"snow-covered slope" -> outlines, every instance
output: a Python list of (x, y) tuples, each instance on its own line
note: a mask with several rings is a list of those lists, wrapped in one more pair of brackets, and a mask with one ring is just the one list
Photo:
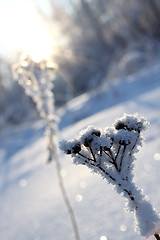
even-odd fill
[[(43, 122), (33, 123), (33, 126), (22, 126), (14, 129), (10, 129), (0, 134), (0, 235), (0, 239), (5, 240), (74, 240), (69, 219), (58, 187), (54, 163), (46, 164), (47, 154)], [(160, 164), (160, 66), (158, 65), (145, 71), (117, 83), (112, 87), (105, 86), (96, 93), (89, 95), (84, 95), (76, 99), (69, 103), (66, 109), (61, 110), (62, 119), (60, 125), (59, 140), (72, 138), (77, 136), (80, 130), (91, 124), (102, 128), (112, 124), (116, 117), (121, 117), (124, 113), (133, 113), (137, 112), (141, 116), (145, 116), (151, 124), (149, 131), (145, 134), (146, 140), (143, 147), (137, 155), (137, 159), (135, 169), (135, 181), (138, 186), (144, 189), (144, 193), (148, 196), (155, 207), (160, 212), (159, 200), (160, 202), (159, 190), (160, 174), (159, 176)], [(74, 166), (71, 162), (70, 156), (67, 156), (60, 152), (60, 157), (62, 168), (62, 174), (70, 200), (75, 212), (81, 236), (81, 240), (113, 240), (118, 238), (119, 240), (130, 239), (139, 240), (143, 238), (135, 233), (133, 228), (134, 224), (132, 214), (124, 212), (125, 201), (121, 196), (117, 195), (109, 184), (98, 176), (93, 174), (84, 166)], [(103, 239), (101, 236), (107, 236)]]

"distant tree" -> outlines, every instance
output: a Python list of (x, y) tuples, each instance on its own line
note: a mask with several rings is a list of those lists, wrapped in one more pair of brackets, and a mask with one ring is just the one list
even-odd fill
[[(59, 54), (56, 58), (57, 63), (58, 61), (60, 71), (71, 88), (73, 93), (77, 95), (81, 93), (95, 88), (105, 81), (109, 80), (107, 76), (111, 66), (114, 62), (116, 64), (125, 53), (129, 45), (140, 42), (140, 46), (142, 46), (142, 40), (147, 38), (151, 42), (150, 45), (154, 45), (151, 41), (160, 41), (160, 35), (159, 31), (160, 27), (160, 3), (156, 0), (147, 0), (139, 1), (123, 0), (119, 1), (113, 0), (81, 0), (77, 1), (72, 1), (72, 11), (68, 12), (65, 8), (57, 9), (54, 5), (53, 10), (53, 21), (57, 23), (65, 43), (60, 46)], [(146, 39), (144, 40), (143, 45), (145, 50)]]

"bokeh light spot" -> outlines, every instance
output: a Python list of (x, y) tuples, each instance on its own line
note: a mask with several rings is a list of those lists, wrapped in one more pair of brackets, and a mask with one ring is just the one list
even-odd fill
[(19, 182), (19, 186), (22, 187), (26, 187), (28, 183), (26, 179), (21, 179)]
[(160, 161), (160, 153), (155, 153), (154, 156), (154, 160), (158, 161), (159, 159)]
[(83, 200), (83, 196), (81, 194), (77, 194), (75, 198), (75, 199), (77, 202), (81, 202)]
[(29, 87), (32, 83), (32, 81), (31, 80), (27, 80), (26, 83)]
[(107, 237), (106, 236), (102, 236), (101, 235), (100, 240), (107, 240)]
[(127, 229), (125, 225), (121, 225), (120, 228), (121, 231), (126, 231), (126, 229)]

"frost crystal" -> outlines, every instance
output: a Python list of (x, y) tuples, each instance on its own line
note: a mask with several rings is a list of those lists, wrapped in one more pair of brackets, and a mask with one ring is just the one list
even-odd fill
[(108, 127), (104, 130), (95, 128), (94, 126), (90, 126), (84, 130), (80, 132), (80, 136), (76, 139), (69, 141), (63, 141), (60, 145), (61, 150), (71, 155), (75, 164), (82, 164), (92, 169), (92, 171), (99, 174), (110, 183), (114, 185), (118, 193), (123, 193), (123, 195), (128, 201), (127, 210), (134, 212), (135, 220), (135, 228), (142, 236), (146, 236), (148, 232), (155, 228), (160, 221), (160, 218), (158, 214), (152, 206), (150, 202), (147, 201), (141, 190), (136, 187), (133, 181), (133, 170), (135, 159), (135, 154), (138, 150), (138, 146), (142, 146), (143, 137), (141, 136), (141, 132), (147, 129), (148, 125), (149, 125), (145, 118), (139, 118), (137, 114), (131, 115), (124, 114), (124, 116), (116, 120), (112, 127)]

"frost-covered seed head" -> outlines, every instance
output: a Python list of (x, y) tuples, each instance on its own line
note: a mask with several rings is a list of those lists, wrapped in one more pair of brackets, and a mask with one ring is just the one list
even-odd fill
[[(64, 152), (68, 154), (72, 154), (73, 162), (76, 164), (82, 164), (87, 166), (93, 170), (93, 172), (101, 174), (102, 177), (107, 179), (109, 183), (111, 183), (115, 186), (118, 193), (123, 193), (128, 200), (128, 210), (133, 211), (135, 216), (136, 222), (136, 230), (143, 236), (148, 236), (153, 235), (158, 237), (159, 231), (155, 228), (159, 227), (160, 217), (158, 213), (154, 209), (151, 204), (147, 201), (142, 193), (142, 191), (135, 186), (133, 180), (133, 170), (135, 157), (134, 155), (138, 150), (138, 145), (141, 146), (143, 138), (140, 136), (140, 132), (146, 129), (148, 125), (147, 121), (143, 118), (140, 118), (136, 115), (129, 115), (125, 114), (122, 118), (118, 119), (112, 127), (107, 127), (104, 131), (98, 130), (95, 127), (91, 126), (81, 132), (80, 136), (77, 141), (77, 139), (69, 141), (65, 141), (61, 144), (61, 148)], [(81, 154), (75, 155), (81, 151)], [(84, 148), (86, 147), (90, 147), (90, 149)]]
[(138, 132), (142, 131), (144, 127), (142, 122), (138, 122), (137, 125), (137, 130)]
[(92, 142), (93, 142), (93, 141), (95, 137), (93, 136), (100, 137), (101, 136), (101, 132), (100, 131), (95, 129), (95, 131), (94, 129), (91, 133), (91, 135), (86, 136), (86, 138), (84, 140), (84, 146), (86, 147), (90, 147)]
[(144, 130), (146, 130), (146, 129), (148, 125), (148, 123), (145, 118), (139, 118), (138, 120), (137, 114), (131, 115), (123, 114), (125, 115), (121, 118), (116, 120), (114, 124), (115, 129), (118, 130), (125, 129), (129, 131), (135, 131), (139, 133)]
[(133, 131), (125, 130), (126, 129), (122, 129), (118, 130), (114, 137), (114, 143), (117, 144), (123, 145), (126, 146), (130, 144), (130, 143), (134, 143), (136, 140), (137, 136), (137, 132)]
[(110, 140), (111, 147), (113, 145), (114, 139), (113, 137), (109, 137), (108, 140)]
[(81, 135), (80, 139), (82, 140), (80, 140), (85, 147), (90, 147), (93, 140), (93, 139), (97, 138), (101, 136), (101, 132), (98, 128), (97, 130), (94, 126), (89, 126), (89, 127), (85, 129), (82, 131), (81, 131), (80, 135)]
[(81, 147), (80, 143), (75, 144), (72, 148), (72, 153), (75, 153), (76, 154), (80, 152), (81, 151)]
[(72, 153), (70, 149), (66, 149), (65, 153), (66, 151), (66, 154), (71, 154)]
[(118, 122), (115, 124), (115, 128), (116, 130), (125, 129), (126, 126), (125, 125), (123, 122)]
[(72, 154), (72, 153), (76, 154), (80, 152), (81, 150), (81, 143), (77, 140), (73, 140), (71, 141), (62, 141), (60, 144), (60, 149), (66, 153), (67, 154)]
[(84, 139), (84, 143), (83, 143), (85, 147), (90, 147), (93, 140), (93, 136), (88, 136)]
[(94, 131), (90, 134), (95, 135), (98, 137), (102, 136), (101, 135), (101, 132), (98, 130), (92, 130)]
[(101, 137), (100, 140), (100, 144), (102, 148), (102, 150), (109, 151), (111, 148), (113, 144), (113, 139), (110, 138), (105, 136), (106, 137)]
[(97, 153), (102, 150), (108, 151), (111, 147), (112, 146), (111, 144), (111, 140), (102, 135), (101, 137), (96, 137), (96, 136), (94, 137), (92, 143), (91, 141), (91, 145), (90, 145), (94, 153)]
[(109, 147), (105, 146), (104, 145), (103, 150), (108, 151), (110, 150), (111, 146)]
[(114, 127), (108, 127), (104, 130), (105, 134), (106, 137), (108, 137), (106, 138), (110, 140), (112, 144), (113, 144), (115, 137), (115, 136), (117, 132)]

